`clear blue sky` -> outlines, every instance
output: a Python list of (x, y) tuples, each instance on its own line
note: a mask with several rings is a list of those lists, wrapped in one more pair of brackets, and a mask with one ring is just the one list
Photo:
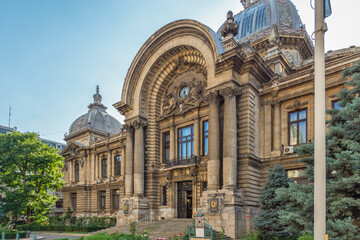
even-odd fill
[[(99, 84), (104, 103), (108, 108), (109, 113), (122, 122), (123, 118), (111, 105), (120, 100), (122, 86), (127, 70), (140, 47), (155, 31), (171, 21), (186, 18), (195, 19), (211, 27), (216, 31), (225, 19), (228, 9), (236, 13), (243, 9), (240, 0), (153, 0), (149, 1), (129, 0), (0, 0), (0, 81), (1, 85), (0, 104), (0, 125), (8, 126), (8, 107), (12, 107), (11, 127), (17, 126), (19, 131), (30, 131), (39, 132), (41, 137), (62, 142), (63, 137), (72, 122), (81, 115), (87, 112), (87, 106), (92, 100), (96, 85)], [(356, 27), (360, 5), (360, 0), (332, 0), (333, 14), (328, 20), (329, 31), (326, 35), (326, 49), (337, 49), (359, 44), (360, 32)], [(310, 6), (310, 0), (293, 0), (310, 35), (313, 30), (313, 12)]]

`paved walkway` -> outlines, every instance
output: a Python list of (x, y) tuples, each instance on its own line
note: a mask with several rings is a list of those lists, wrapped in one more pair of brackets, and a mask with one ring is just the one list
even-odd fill
[[(68, 238), (69, 240), (72, 239), (78, 239), (82, 236), (87, 234), (66, 233), (62, 233), (46, 232), (36, 232), (37, 239), (52, 240), (60, 238)], [(31, 238), (26, 238), (22, 240), (33, 240), (33, 232), (31, 235)]]

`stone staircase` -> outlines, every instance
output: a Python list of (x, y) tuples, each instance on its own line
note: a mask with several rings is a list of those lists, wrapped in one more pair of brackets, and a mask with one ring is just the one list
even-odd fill
[(180, 232), (183, 236), (184, 235), (188, 233), (189, 226), (193, 223), (193, 219), (182, 219), (174, 218), (176, 219), (171, 219), (163, 220), (155, 222), (149, 222), (147, 226), (145, 224), (141, 223), (137, 228), (137, 232), (138, 234), (142, 234), (145, 230), (147, 230), (149, 238), (149, 239), (153, 239), (164, 238), (168, 239), (168, 237), (173, 237), (175, 233), (178, 237)]
[[(176, 233), (179, 237), (179, 232), (183, 235), (188, 233), (189, 226), (193, 223), (192, 219), (182, 219), (174, 218), (176, 219), (171, 219), (158, 221), (154, 222), (142, 222), (137, 225), (137, 229), (136, 234), (143, 234), (146, 229), (150, 240), (153, 239), (164, 238), (168, 239), (168, 237), (173, 237)], [(88, 235), (92, 235), (101, 232), (105, 232), (110, 234), (114, 233), (118, 233), (125, 232), (129, 234), (130, 232), (128, 228), (130, 226), (116, 226), (110, 228), (104, 229), (90, 234)]]

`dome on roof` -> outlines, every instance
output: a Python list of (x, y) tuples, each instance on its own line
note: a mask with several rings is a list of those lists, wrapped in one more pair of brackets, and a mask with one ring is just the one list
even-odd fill
[(99, 88), (97, 85), (97, 90), (93, 97), (95, 102), (88, 105), (89, 111), (85, 114), (76, 119), (71, 125), (69, 129), (69, 135), (79, 130), (86, 128), (94, 129), (102, 132), (111, 134), (111, 135), (119, 133), (121, 129), (121, 125), (120, 122), (106, 112), (107, 107), (105, 107), (101, 102), (103, 97), (99, 93)]
[[(294, 4), (289, 0), (241, 0), (241, 2), (244, 6), (244, 10), (234, 16), (234, 20), (238, 25), (238, 32), (235, 37), (239, 42), (248, 41), (248, 40), (253, 41), (261, 38), (266, 35), (270, 34), (270, 30), (273, 25), (276, 25), (279, 33), (302, 34), (306, 31)], [(217, 32), (220, 36), (224, 24), (223, 24)]]

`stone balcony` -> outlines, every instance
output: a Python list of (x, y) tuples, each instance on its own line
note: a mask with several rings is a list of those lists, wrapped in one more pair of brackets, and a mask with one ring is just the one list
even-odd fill
[(192, 157), (182, 158), (178, 158), (170, 160), (167, 160), (166, 159), (164, 168), (170, 168), (178, 166), (183, 166), (197, 164), (197, 156), (190, 156)]

